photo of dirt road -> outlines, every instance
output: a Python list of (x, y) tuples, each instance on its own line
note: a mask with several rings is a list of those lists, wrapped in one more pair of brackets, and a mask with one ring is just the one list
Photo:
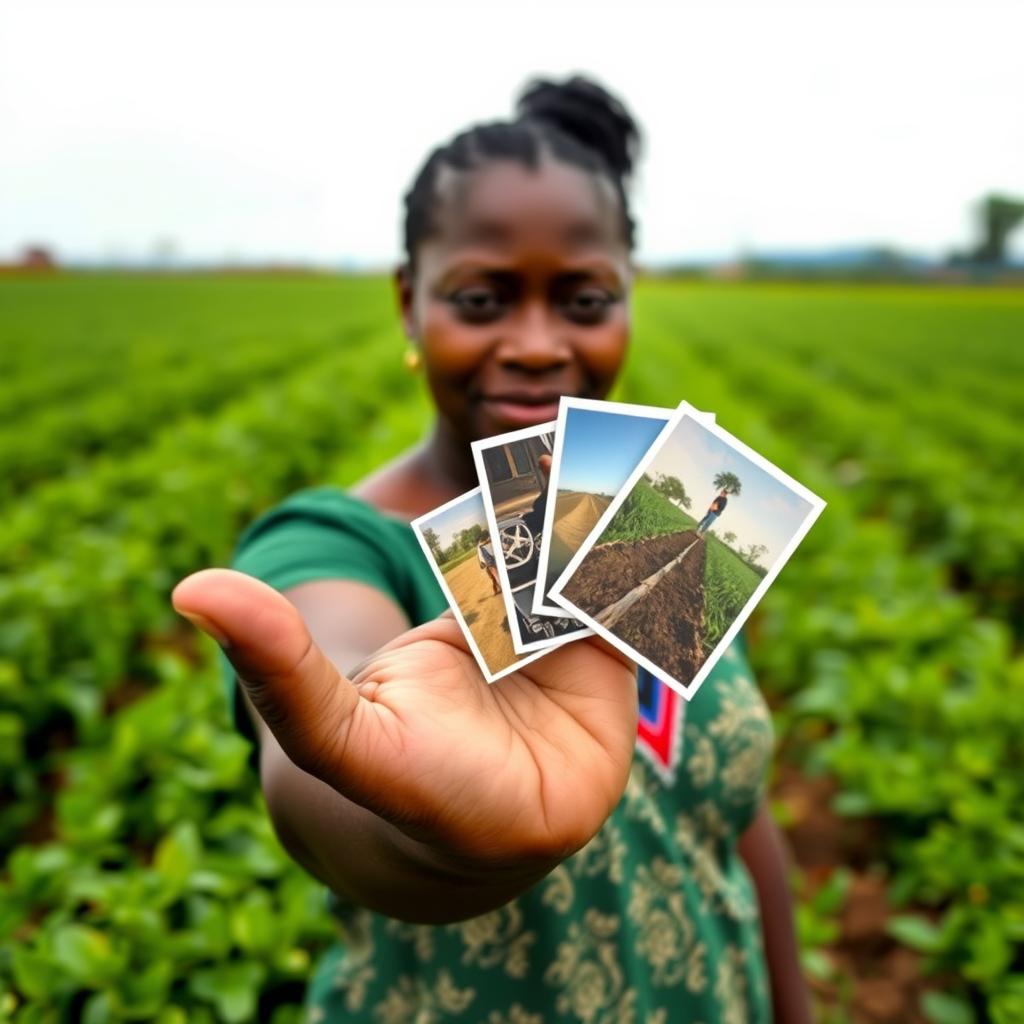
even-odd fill
[(551, 611), (560, 606), (552, 591), (614, 498), (623, 487), (635, 467), (665, 426), (670, 411), (618, 403), (601, 402), (584, 399), (565, 399), (560, 413), (557, 463), (553, 465), (549, 485), (556, 500), (548, 503), (534, 606), (537, 611)]
[(488, 575), (473, 556), (443, 574), (445, 579), (480, 650), (481, 655), (493, 672), (497, 673), (520, 659), (513, 648), (504, 601), (501, 594), (494, 592)]
[(610, 502), (610, 498), (606, 496), (572, 491), (558, 493), (554, 517), (551, 543), (546, 580), (545, 593), (563, 572), (571, 559), (591, 531)]
[(624, 597), (645, 580), (682, 555), (682, 559), (614, 621), (614, 633), (622, 641), (679, 680), (690, 680), (704, 660), (702, 641), (704, 593), (705, 546), (691, 529), (635, 541), (617, 541), (594, 547), (562, 591), (562, 595), (583, 611), (595, 617)]

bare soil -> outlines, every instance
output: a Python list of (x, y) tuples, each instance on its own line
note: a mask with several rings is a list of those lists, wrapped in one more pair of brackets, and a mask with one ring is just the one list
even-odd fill
[[(701, 642), (703, 621), (705, 544), (700, 543), (647, 594), (642, 597), (609, 631), (682, 684), (688, 684), (704, 660)], [(594, 616), (669, 562), (695, 540), (694, 531), (686, 531), (629, 543), (617, 542), (594, 548), (562, 593), (579, 607)]]
[(839, 787), (827, 776), (808, 777), (797, 767), (782, 760), (772, 795), (785, 809), (786, 835), (791, 855), (802, 871), (797, 898), (804, 903), (841, 868), (851, 871), (851, 883), (837, 918), (838, 936), (824, 948), (835, 969), (835, 977), (828, 981), (810, 977), (809, 983), (818, 1006), (827, 1012), (835, 1011), (850, 1024), (926, 1024), (919, 1003), (924, 992), (930, 989), (941, 991), (949, 979), (936, 975), (924, 978), (921, 955), (899, 945), (885, 930), (891, 916), (902, 913), (919, 913), (933, 918), (934, 910), (922, 907), (893, 908), (888, 902), (886, 878), (878, 872), (878, 852), (884, 830), (877, 820), (844, 818), (836, 814), (830, 807)]
[(513, 647), (504, 601), (501, 593), (494, 593), (490, 577), (480, 566), (476, 557), (471, 557), (445, 574), (445, 578), (485, 661), (493, 673), (500, 671), (520, 659)]
[(620, 598), (683, 551), (694, 538), (694, 531), (688, 530), (632, 542), (617, 541), (595, 546), (586, 557), (567, 585), (561, 589), (562, 594), (590, 615), (594, 615)]

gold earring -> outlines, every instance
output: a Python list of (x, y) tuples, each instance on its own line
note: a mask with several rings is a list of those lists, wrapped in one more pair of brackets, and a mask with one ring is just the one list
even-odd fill
[(415, 373), (420, 369), (421, 363), (421, 357), (419, 351), (413, 347), (408, 347), (404, 353), (403, 358), (403, 362), (406, 369), (410, 372)]

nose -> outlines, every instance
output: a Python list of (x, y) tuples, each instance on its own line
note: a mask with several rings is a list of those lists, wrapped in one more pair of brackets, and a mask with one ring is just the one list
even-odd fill
[(505, 366), (536, 373), (566, 365), (571, 359), (571, 345), (565, 334), (564, 319), (560, 324), (554, 312), (540, 301), (523, 304), (515, 316), (505, 321), (502, 337), (497, 348), (497, 357)]

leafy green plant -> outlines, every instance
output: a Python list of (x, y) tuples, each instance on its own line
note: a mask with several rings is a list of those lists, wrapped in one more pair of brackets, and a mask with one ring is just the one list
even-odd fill
[(641, 479), (637, 483), (607, 526), (599, 539), (600, 544), (618, 540), (637, 540), (688, 529), (697, 522), (676, 506), (657, 490), (657, 483), (653, 486)]
[[(265, 813), (247, 742), (230, 727), (213, 647), (177, 622), (167, 598), (177, 578), (204, 565), (225, 564), (243, 525), (294, 488), (327, 481), (345, 487), (418, 438), (429, 422), (420, 382), (402, 370), (388, 280), (366, 278), (167, 278), (67, 275), (0, 283), (0, 464), (8, 467), (0, 541), (0, 843), (8, 853), (0, 871), (0, 1018), (18, 1021), (294, 1022), (316, 956), (338, 933), (319, 885), (283, 852)], [(751, 658), (775, 710), (780, 755), (801, 771), (834, 777), (838, 812), (875, 823), (870, 859), (886, 867), (891, 939), (919, 952), (937, 981), (920, 1006), (934, 1024), (1011, 1024), (1024, 1018), (1024, 658), (1024, 519), (1019, 515), (1024, 296), (1010, 289), (725, 285), (646, 281), (637, 287), (635, 344), (615, 398), (665, 406), (687, 399), (829, 501), (827, 509), (762, 603), (749, 628)], [(827, 975), (844, 875), (840, 870), (797, 911), (806, 971)], [(634, 493), (621, 539), (691, 528), (695, 522), (648, 483)], [(731, 553), (708, 537), (709, 573)], [(844, 1020), (842, 1003), (824, 1008), (821, 1020)], [(71, 429), (77, 408), (86, 415), (80, 437)]]
[(706, 539), (706, 556), (704, 574), (704, 633), (702, 639), (705, 652), (710, 654), (754, 592), (761, 579), (757, 574), (729, 548), (709, 534)]

